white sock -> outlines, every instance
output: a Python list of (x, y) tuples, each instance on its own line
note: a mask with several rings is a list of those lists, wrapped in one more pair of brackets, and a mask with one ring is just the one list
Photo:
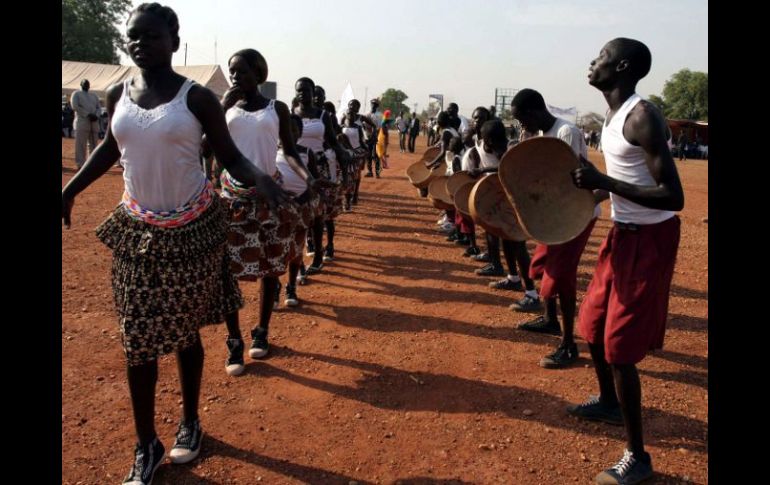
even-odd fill
[(511, 274), (507, 275), (508, 280), (509, 280), (514, 283), (520, 282), (521, 280), (521, 278), (517, 275), (509, 275)]
[(539, 299), (539, 296), (537, 290), (526, 290), (525, 292), (525, 296), (528, 296), (534, 299)]

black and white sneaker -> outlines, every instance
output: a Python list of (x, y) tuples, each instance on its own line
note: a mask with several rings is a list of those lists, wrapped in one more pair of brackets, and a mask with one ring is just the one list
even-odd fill
[(495, 289), (517, 291), (525, 291), (521, 281), (514, 282), (507, 277), (503, 279), (495, 282), (489, 282), (489, 287)]
[(482, 262), (490, 262), (490, 260), (488, 252), (481, 252), (481, 253), (470, 257), (475, 261)]
[(249, 352), (249, 356), (253, 359), (260, 359), (266, 357), (269, 351), (269, 346), (267, 334), (267, 330), (258, 327), (257, 330), (251, 332), (253, 340)]
[(325, 262), (330, 262), (334, 260), (334, 247), (330, 245), (328, 245), (325, 250), (323, 258), (324, 263)]
[(650, 478), (654, 475), (650, 455), (645, 452), (643, 457), (638, 457), (630, 451), (626, 449), (623, 456), (617, 464), (596, 476), (596, 483), (599, 485), (634, 485)]
[(539, 333), (544, 333), (559, 336), (561, 335), (561, 329), (558, 320), (546, 320), (542, 315), (533, 320), (520, 324), (517, 328), (527, 331)]
[(505, 272), (502, 266), (497, 265), (490, 263), (485, 266), (481, 268), (475, 270), (475, 274), (482, 276), (505, 276)]
[(179, 425), (174, 445), (170, 452), (170, 458), (173, 464), (184, 464), (192, 461), (199, 455), (201, 443), (203, 435), (199, 420), (196, 420), (191, 423), (181, 422)]
[(308, 276), (317, 274), (321, 273), (323, 267), (323, 263), (321, 263), (316, 266), (315, 264), (311, 264), (306, 270), (306, 275)]
[(228, 338), (226, 341), (226, 345), (228, 349), (228, 358), (226, 361), (226, 373), (231, 376), (236, 376), (241, 374), (244, 370), (244, 343), (242, 339), (232, 339)]
[(299, 303), (296, 292), (296, 287), (293, 285), (286, 285), (286, 298), (283, 303), (288, 307), (295, 307), (299, 305)]
[(533, 297), (529, 295), (525, 294), (523, 298), (513, 303), (509, 306), (509, 309), (519, 312), (537, 312), (542, 311), (543, 307), (539, 297)]
[(543, 357), (539, 363), (541, 367), (549, 369), (557, 369), (566, 367), (576, 362), (578, 358), (579, 354), (577, 345), (573, 342), (572, 344), (568, 345), (561, 344), (553, 353)]
[(136, 445), (135, 450), (135, 461), (129, 473), (123, 481), (123, 485), (151, 485), (156, 470), (162, 463), (165, 457), (165, 448), (157, 437), (148, 445), (144, 446)]
[(588, 400), (582, 403), (575, 405), (571, 405), (566, 408), (568, 413), (579, 418), (594, 421), (599, 421), (618, 426), (622, 426), (624, 424), (621, 410), (619, 405), (609, 406), (604, 404), (600, 401), (599, 396), (589, 396)]

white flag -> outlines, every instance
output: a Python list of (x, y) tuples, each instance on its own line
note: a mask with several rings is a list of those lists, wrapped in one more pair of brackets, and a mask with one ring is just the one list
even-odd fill
[(339, 123), (341, 120), (347, 109), (348, 104), (352, 99), (356, 99), (351, 84), (348, 82), (340, 97), (340, 102), (336, 114)]

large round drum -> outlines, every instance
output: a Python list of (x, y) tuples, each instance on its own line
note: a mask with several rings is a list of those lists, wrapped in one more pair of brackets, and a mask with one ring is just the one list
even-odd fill
[(446, 194), (446, 182), (448, 178), (447, 176), (439, 176), (431, 181), (428, 186), (428, 198), (435, 208), (442, 210), (452, 209), (454, 206)]
[(458, 171), (451, 175), (448, 179), (446, 185), (447, 192), (450, 197), (450, 200), (454, 201), (454, 193), (462, 186), (469, 183), (471, 184), (475, 184), (477, 180), (469, 175), (467, 171)]
[(469, 198), (470, 213), (474, 221), (481, 226), (488, 232), (503, 239), (517, 241), (523, 241), (529, 238), (528, 234), (524, 231), (519, 223), (514, 208), (508, 199), (497, 174), (491, 174), (483, 177), (472, 188)]
[(566, 242), (576, 237), (585, 229), (592, 218), (595, 205), (592, 191), (575, 187), (571, 174), (573, 170), (579, 167), (579, 161), (569, 145), (560, 139), (549, 137), (536, 137), (521, 142), (509, 149), (502, 158), (499, 168), (499, 177), (508, 198), (512, 203), (523, 229), (535, 240), (544, 244), (558, 244)]
[(437, 147), (430, 147), (423, 155), (420, 161), (414, 163), (406, 169), (406, 174), (412, 184), (418, 188), (427, 188), (431, 180), (444, 174), (445, 170), (445, 166), (441, 165), (432, 170), (428, 169), (425, 165), (425, 162), (435, 158), (440, 153), (441, 149)]
[(454, 192), (454, 205), (457, 210), (463, 214), (467, 216), (472, 218), (470, 210), (469, 200), (470, 194), (474, 186), (474, 183), (467, 183), (458, 189)]

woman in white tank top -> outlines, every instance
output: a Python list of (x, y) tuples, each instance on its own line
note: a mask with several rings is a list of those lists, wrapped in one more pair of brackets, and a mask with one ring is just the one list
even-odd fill
[(225, 210), (208, 182), (197, 157), (202, 134), (206, 134), (218, 158), (236, 179), (257, 189), (272, 206), (284, 203), (286, 197), (274, 181), (244, 158), (230, 138), (221, 106), (213, 93), (172, 71), (171, 58), (179, 46), (179, 23), (172, 9), (155, 4), (142, 4), (131, 12), (127, 24), (127, 51), (141, 72), (131, 80), (111, 86), (107, 92), (107, 109), (111, 120), (104, 140), (62, 192), (62, 217), (67, 228), (75, 197), (120, 160), (124, 166), (125, 191), (122, 202), (97, 230), (97, 236), (113, 251), (112, 284), (128, 367), (128, 381), (138, 441), (134, 462), (124, 483), (149, 483), (166, 453), (154, 428), (154, 401), (159, 355), (175, 352), (178, 358), (183, 402), (183, 416), (170, 456), (173, 463), (187, 463), (199, 455), (202, 434), (197, 411), (204, 354), (199, 333), (200, 326), (223, 321), (224, 315), (239, 309), (243, 301), (228, 264)]
[[(294, 113), (301, 117), (303, 122), (303, 133), (297, 143), (307, 147), (315, 153), (321, 176), (333, 182), (337, 181), (335, 174), (331, 172), (325, 149), (325, 144), (335, 153), (336, 159), (341, 164), (343, 179), (348, 178), (345, 170), (351, 162), (348, 154), (339, 144), (329, 115), (313, 103), (315, 84), (310, 78), (304, 77), (297, 80), (295, 87), (298, 103)], [(307, 275), (319, 273), (323, 266), (323, 261), (332, 261), (334, 253), (334, 236), (335, 228), (334, 219), (342, 209), (342, 196), (339, 184), (336, 188), (321, 190), (322, 203), (324, 207), (324, 215), (318, 217), (314, 222), (312, 232), (312, 241), (308, 241), (308, 255), (313, 254), (313, 262), (307, 269)], [(324, 223), (327, 231), (328, 242), (324, 255), (322, 251)]]
[[(239, 185), (225, 169), (221, 176), (223, 190), (221, 195), (229, 208), (230, 223), (228, 233), (228, 245), (234, 273), (239, 279), (249, 281), (262, 280), (259, 322), (251, 330), (252, 343), (248, 353), (254, 359), (266, 357), (269, 347), (268, 341), (269, 325), (274, 303), (280, 296), (279, 276), (286, 272), (290, 263), (300, 251), (295, 242), (295, 233), (301, 230), (301, 205), (294, 200), (268, 211), (263, 210), (259, 193), (255, 197)], [(230, 56), (228, 67), (233, 86), (223, 95), (223, 106), (231, 135), (239, 149), (261, 170), (271, 175), (282, 185), (282, 178), (276, 164), (279, 140), (283, 149), (284, 159), (305, 183), (314, 179), (299, 159), (290, 131), (289, 110), (284, 103), (266, 98), (260, 93), (258, 86), (266, 81), (268, 70), (267, 62), (259, 52), (253, 49), (243, 49)], [(244, 345), (239, 326), (238, 311), (225, 315), (228, 334), (226, 343), (229, 352), (225, 371), (230, 375), (240, 375), (244, 369)], [(294, 281), (290, 279), (287, 285), (287, 301), (292, 305), (297, 304)]]
[(360, 103), (357, 99), (353, 99), (348, 104), (348, 108), (342, 120), (343, 132), (347, 138), (353, 151), (353, 164), (352, 171), (354, 175), (355, 183), (351, 194), (349, 194), (348, 204), (352, 207), (358, 203), (358, 197), (361, 180), (361, 173), (364, 167), (369, 152), (367, 147), (363, 125), (366, 121), (371, 124), (369, 120), (359, 115)]

